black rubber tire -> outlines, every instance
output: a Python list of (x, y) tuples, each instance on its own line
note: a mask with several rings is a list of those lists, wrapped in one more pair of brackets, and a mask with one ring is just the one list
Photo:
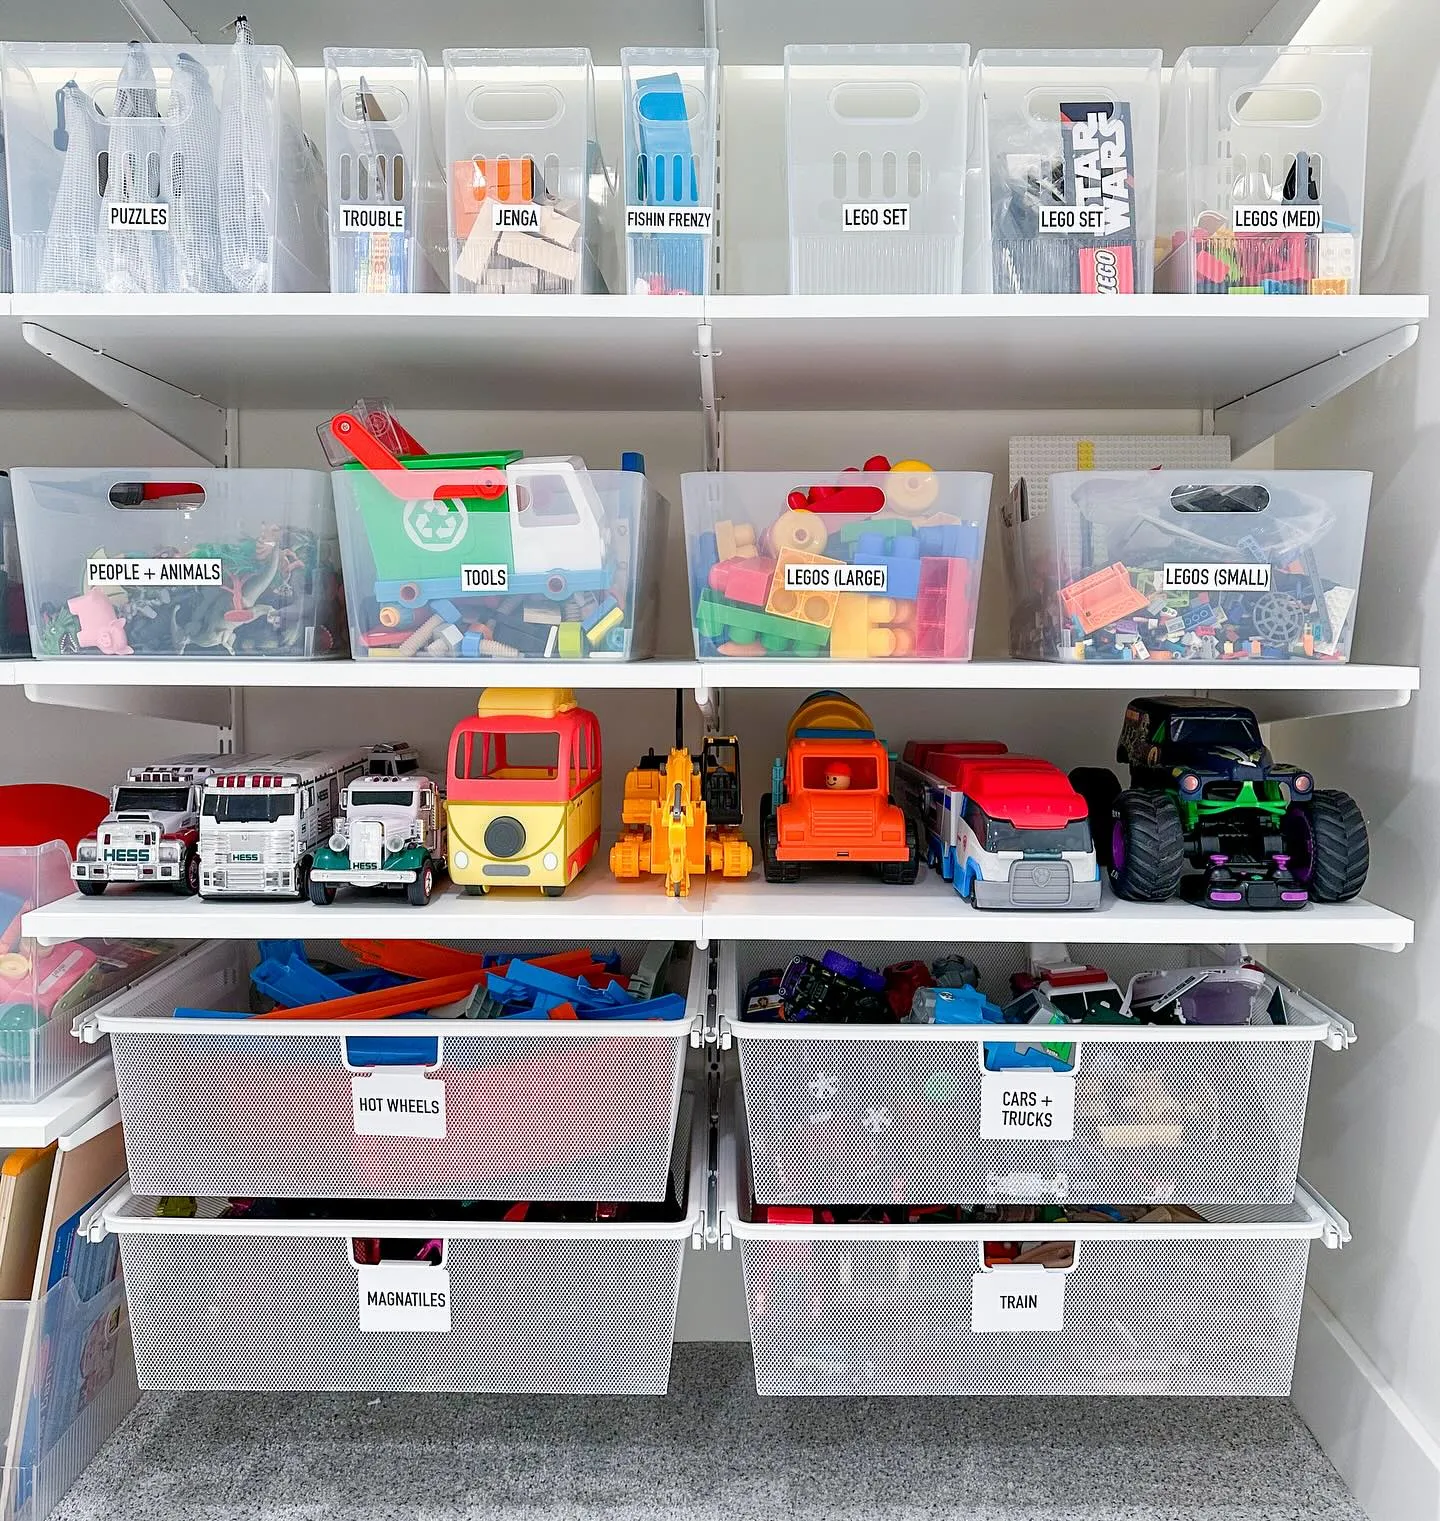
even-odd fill
[(1118, 777), (1110, 769), (1103, 767), (1077, 767), (1069, 773), (1070, 784), (1085, 801), (1095, 850), (1100, 866), (1108, 868), (1111, 864), (1111, 831), (1113, 819), (1112, 806), (1122, 790)]
[(327, 906), (333, 903), (337, 892), (336, 884), (316, 882), (311, 878), (308, 885), (308, 895), (311, 902), (318, 906)]
[(1125, 843), (1121, 863), (1111, 864), (1110, 879), (1117, 896), (1133, 901), (1156, 902), (1168, 900), (1178, 892), (1185, 864), (1184, 834), (1177, 805), (1166, 793), (1133, 789), (1121, 792), (1114, 803), (1114, 817)]
[(561, 898), (567, 890), (565, 885), (548, 885), (541, 888), (543, 896), (550, 898)]
[(408, 902), (413, 906), (422, 907), (427, 906), (433, 893), (434, 883), (434, 866), (428, 859), (422, 866), (417, 874), (416, 880), (406, 885), (406, 894)]
[(1312, 871), (1308, 886), (1311, 898), (1318, 902), (1343, 902), (1354, 898), (1363, 888), (1368, 873), (1370, 854), (1367, 826), (1358, 805), (1347, 793), (1332, 788), (1315, 791), (1309, 810), (1313, 841)]
[(81, 895), (96, 897), (103, 895), (108, 885), (105, 880), (80, 880), (75, 883)]
[(792, 884), (800, 880), (800, 863), (781, 862), (778, 857), (778, 823), (774, 811), (772, 794), (766, 793), (761, 800), (760, 815), (761, 844), (764, 878), (767, 883), (782, 884)]
[(303, 901), (310, 896), (312, 862), (310, 857), (305, 857), (298, 863), (296, 871), (296, 897)]
[(485, 896), (488, 890), (486, 886), (482, 884), (464, 884), (463, 889), (465, 895), (473, 897), (481, 897)]
[(198, 894), (200, 881), (200, 862), (197, 848), (191, 846), (186, 849), (182, 857), (181, 870), (176, 886), (177, 895), (192, 896)]
[(907, 817), (906, 828), (907, 860), (900, 862), (887, 862), (879, 864), (879, 876), (882, 883), (888, 885), (911, 885), (917, 880), (919, 868), (919, 850), (918, 833), (914, 820)]

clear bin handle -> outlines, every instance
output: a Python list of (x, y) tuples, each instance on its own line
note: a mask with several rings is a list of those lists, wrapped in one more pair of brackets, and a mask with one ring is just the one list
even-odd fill
[(133, 1195), (127, 1173), (119, 1179), (82, 1213), (77, 1223), (76, 1235), (93, 1244), (102, 1241), (108, 1233), (107, 1214), (123, 1208), (132, 1201)]

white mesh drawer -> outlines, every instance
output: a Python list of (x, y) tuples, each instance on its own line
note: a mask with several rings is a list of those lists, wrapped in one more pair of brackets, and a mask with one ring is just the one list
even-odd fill
[[(1294, 1196), (1315, 1043), (1346, 1044), (1353, 1033), (1344, 1020), (1281, 984), (1288, 1023), (1256, 1022), (1245, 1026), (1069, 1027), (1052, 1038), (1074, 1048), (1074, 1075), (1058, 1085), (1055, 1135), (1041, 1128), (1010, 1134), (995, 1113), (1012, 1078), (1021, 1089), (1034, 1073), (985, 1073), (985, 1047), (997, 1043), (997, 1027), (748, 1023), (736, 1018), (746, 982), (763, 968), (782, 966), (795, 954), (821, 954), (824, 946), (726, 943), (719, 950), (717, 1003), (740, 1057), (755, 1199), (764, 1204), (958, 1203), (1021, 1198), (1102, 1199), (1107, 1202), (1289, 1202)], [(1180, 964), (1188, 952), (1180, 947), (1105, 947), (1094, 950), (1122, 987), (1134, 970)], [(975, 947), (982, 959), (982, 988), (997, 990), (1022, 963), (1020, 946)], [(928, 947), (857, 948), (849, 953), (873, 966), (925, 957)]]
[[(673, 1223), (505, 1224), (357, 1218), (349, 1220), (204, 1219), (218, 1204), (206, 1200), (197, 1219), (153, 1218), (154, 1199), (123, 1202), (105, 1217), (120, 1239), (140, 1387), (159, 1390), (436, 1391), (515, 1393), (662, 1394), (668, 1385), (683, 1252), (699, 1221), (701, 1191), (693, 1177), (682, 1184), (687, 1217)], [(443, 1239), (443, 1260), (437, 1268), (406, 1268), (417, 1276), (392, 1281), (427, 1300), (418, 1315), (433, 1315), (437, 1293), (446, 1299), (443, 1323), (364, 1326), (360, 1301), (375, 1283), (355, 1261), (355, 1239)]]
[[(1286, 1396), (1290, 1391), (1310, 1241), (1320, 1237), (1337, 1246), (1346, 1228), (1303, 1190), (1290, 1205), (1214, 1206), (1205, 1225), (772, 1225), (751, 1221), (736, 1203), (734, 1163), (729, 1164), (720, 1228), (740, 1246), (758, 1393), (772, 1395), (1164, 1394)], [(1021, 1239), (1073, 1242), (1073, 1265), (1066, 1270), (984, 1268), (984, 1242)], [(986, 1322), (997, 1302), (1003, 1304), (1006, 1326)]]
[[(132, 1187), (141, 1194), (240, 1197), (434, 1198), (653, 1201), (663, 1199), (676, 1128), (685, 1055), (699, 1016), (692, 1012), (678, 1021), (372, 1021), (337, 1024), (311, 1021), (237, 1022), (167, 1017), (103, 1019), (114, 1053)], [(443, 1088), (443, 1135), (357, 1134), (357, 1097), (369, 1082), (396, 1074)], [(227, 1007), (243, 1007), (247, 975), (237, 958)], [(171, 1002), (209, 1007), (187, 993)], [(399, 1061), (399, 1066), (374, 1065), (376, 1054)]]

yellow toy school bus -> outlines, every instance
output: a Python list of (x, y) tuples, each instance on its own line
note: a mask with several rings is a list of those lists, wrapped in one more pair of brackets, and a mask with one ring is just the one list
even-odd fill
[(597, 851), (600, 837), (601, 791), (601, 745), (598, 719), (578, 705), (571, 690), (490, 688), (480, 695), (476, 716), (461, 720), (452, 733), (446, 808), (450, 838), (449, 875), (470, 894), (483, 894), (493, 887), (539, 887), (546, 896), (560, 896)]

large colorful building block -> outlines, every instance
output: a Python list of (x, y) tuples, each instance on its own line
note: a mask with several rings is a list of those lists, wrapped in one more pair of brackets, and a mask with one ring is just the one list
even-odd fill
[(848, 594), (840, 597), (830, 635), (830, 655), (836, 659), (868, 659), (912, 655), (916, 648), (915, 622), (916, 604), (912, 601), (901, 601), (890, 597), (864, 594)]
[(1148, 597), (1136, 590), (1124, 564), (1118, 562), (1060, 589), (1061, 606), (1066, 616), (1076, 622), (1083, 633), (1088, 635), (1103, 627), (1126, 618), (1148, 606)]
[(921, 559), (916, 619), (917, 652), (921, 658), (970, 659), (973, 624), (970, 564), (964, 559), (927, 558)]
[(886, 569), (885, 596), (912, 602), (918, 598), (919, 588), (920, 548), (918, 538), (912, 533), (895, 536), (889, 543), (878, 533), (860, 535), (856, 540), (852, 560), (855, 565), (882, 566)]
[(728, 602), (708, 589), (702, 596), (696, 611), (697, 628), (703, 637), (734, 644), (762, 646), (765, 653), (797, 652), (812, 654), (822, 653), (831, 635), (826, 629), (795, 619), (778, 616)]
[(766, 609), (776, 568), (776, 560), (753, 554), (746, 556), (739, 556), (721, 561), (709, 569), (708, 586), (729, 600), (762, 609)]
[(808, 588), (789, 588), (786, 584), (789, 567), (810, 566), (837, 566), (845, 562), (820, 555), (793, 550), (782, 550), (776, 558), (774, 575), (765, 605), (766, 611), (776, 615), (800, 620), (822, 628), (829, 628), (833, 622), (840, 593), (820, 587)]

